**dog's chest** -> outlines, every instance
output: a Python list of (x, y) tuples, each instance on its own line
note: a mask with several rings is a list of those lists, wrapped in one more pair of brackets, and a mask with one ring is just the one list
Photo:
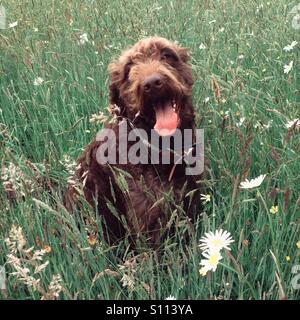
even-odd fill
[(127, 210), (131, 216), (148, 224), (155, 221), (158, 219), (167, 219), (170, 217), (175, 206), (179, 204), (182, 198), (182, 188), (184, 183), (182, 180), (179, 184), (174, 178), (169, 181), (169, 169), (164, 173), (166, 174), (159, 175), (155, 167), (151, 166), (147, 167), (135, 167), (129, 171), (129, 175), (125, 176), (125, 183), (127, 190), (122, 189), (127, 199)]

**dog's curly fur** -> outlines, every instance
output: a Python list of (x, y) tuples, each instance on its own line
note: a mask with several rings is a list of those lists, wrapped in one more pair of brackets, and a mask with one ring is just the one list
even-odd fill
[[(77, 176), (83, 184), (84, 197), (104, 218), (106, 238), (111, 243), (123, 237), (127, 226), (132, 240), (143, 237), (147, 238), (151, 245), (156, 246), (160, 244), (161, 231), (168, 221), (176, 205), (182, 204), (187, 217), (191, 218), (192, 208), (199, 197), (195, 196), (192, 201), (186, 196), (190, 191), (198, 189), (196, 181), (199, 177), (185, 175), (185, 164), (174, 165), (158, 164), (119, 164), (112, 166), (99, 164), (96, 159), (96, 152), (101, 143), (95, 139), (88, 146), (78, 161), (80, 167), (77, 172)], [(118, 134), (120, 122), (124, 120), (131, 124), (128, 128), (142, 128), (148, 133), (153, 129), (155, 122), (155, 111), (151, 106), (154, 100), (161, 100), (171, 96), (176, 102), (176, 111), (180, 119), (179, 130), (186, 129), (195, 129), (195, 116), (192, 101), (192, 94), (193, 78), (187, 50), (161, 37), (151, 37), (142, 40), (122, 53), (118, 60), (110, 64), (108, 69), (111, 77), (110, 92), (110, 101), (113, 114), (117, 110), (116, 121), (112, 124), (106, 125)], [(154, 75), (159, 78), (160, 90), (149, 95), (145, 94), (145, 80)], [(75, 202), (76, 194), (74, 187), (70, 186), (64, 198), (66, 207), (71, 210)], [(124, 191), (118, 182), (119, 168), (129, 173), (124, 176), (128, 189)], [(166, 193), (173, 201), (165, 201)]]

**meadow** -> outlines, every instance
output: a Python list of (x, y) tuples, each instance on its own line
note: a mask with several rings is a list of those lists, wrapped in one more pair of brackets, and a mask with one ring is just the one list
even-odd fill
[[(292, 120), (300, 117), (300, 93), (299, 60), (300, 36), (294, 8), (300, 3), (290, 0), (259, 1), (249, 0), (173, 0), (169, 1), (123, 0), (85, 0), (79, 1), (5, 0), (0, 2), (6, 12), (6, 27), (0, 30), (0, 264), (0, 298), (5, 299), (165, 299), (171, 296), (177, 299), (300, 299), (296, 270), (300, 262), (300, 123)], [(125, 48), (142, 38), (151, 35), (160, 35), (189, 48), (195, 81), (193, 99), (197, 112), (197, 127), (205, 129), (205, 156), (209, 162), (206, 178), (202, 183), (205, 188), (206, 201), (192, 232), (184, 221), (176, 217), (176, 233), (165, 239), (160, 256), (149, 248), (137, 253), (129, 250), (125, 241), (113, 246), (107, 245), (101, 236), (101, 219), (87, 206), (72, 216), (63, 208), (62, 195), (76, 166), (75, 162), (85, 146), (101, 128), (101, 121), (89, 121), (108, 113), (108, 63)], [(206, 233), (221, 228), (229, 232), (234, 240), (215, 271), (203, 276), (199, 273), (201, 257), (198, 240)], [(259, 188), (240, 189), (240, 182), (256, 177), (267, 174)], [(181, 235), (188, 230), (191, 240), (185, 246)]]

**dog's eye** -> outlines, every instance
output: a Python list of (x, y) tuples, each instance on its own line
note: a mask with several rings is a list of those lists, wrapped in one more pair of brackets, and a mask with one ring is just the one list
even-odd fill
[(161, 55), (161, 59), (166, 61), (169, 62), (176, 62), (178, 61), (178, 57), (174, 52), (167, 50), (165, 51), (163, 51)]

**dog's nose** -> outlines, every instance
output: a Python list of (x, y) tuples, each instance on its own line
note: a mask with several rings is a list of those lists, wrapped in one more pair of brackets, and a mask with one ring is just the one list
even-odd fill
[(157, 74), (154, 74), (149, 76), (145, 79), (143, 84), (144, 92), (149, 93), (151, 93), (162, 88), (163, 84), (163, 81), (161, 77)]

